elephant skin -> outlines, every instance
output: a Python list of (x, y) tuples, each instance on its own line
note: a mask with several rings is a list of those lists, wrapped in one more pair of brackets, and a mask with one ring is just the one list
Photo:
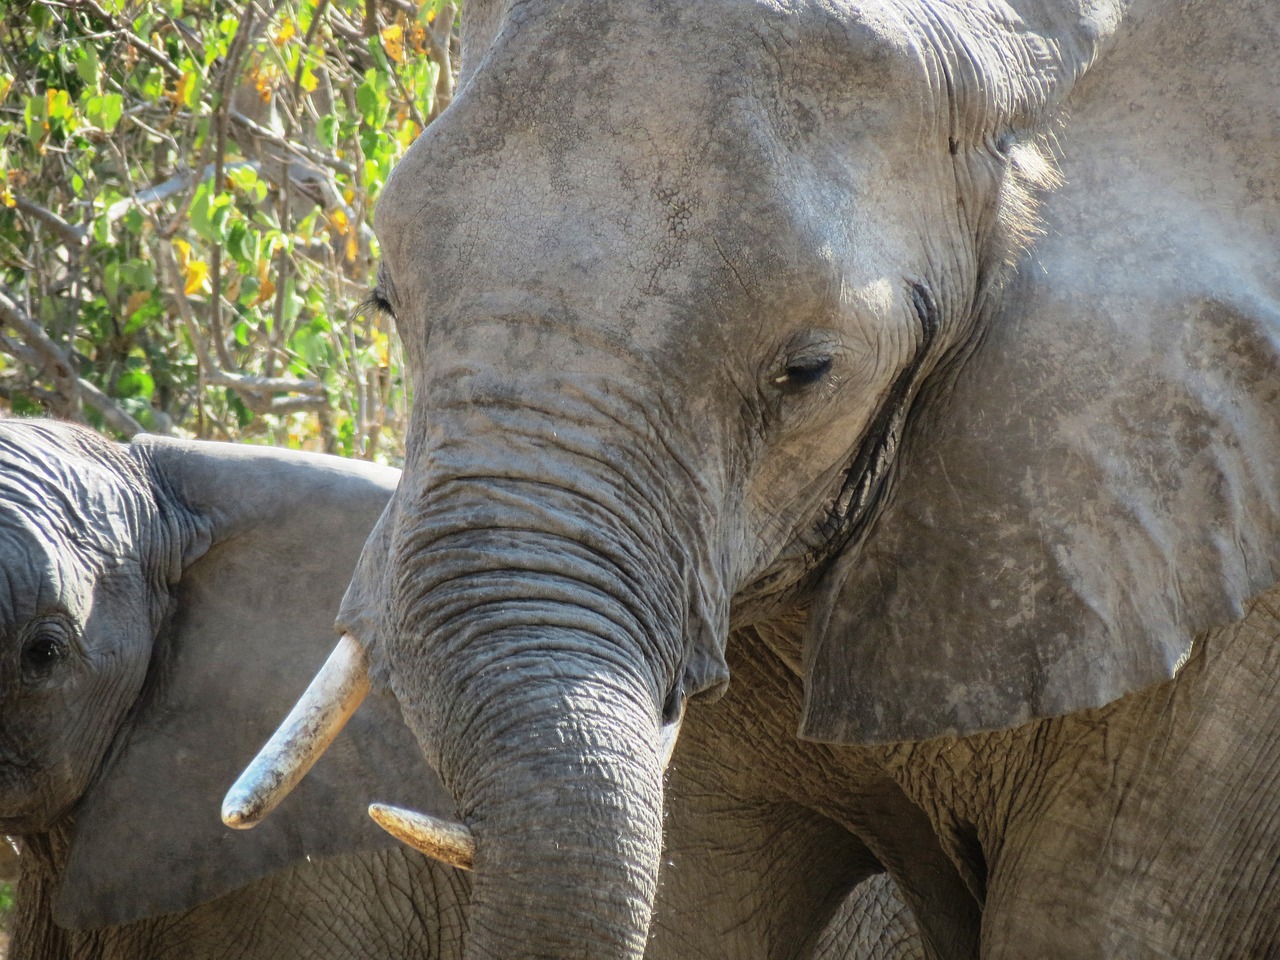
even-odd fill
[[(216, 823), (219, 794), (328, 652), (330, 623), (356, 554), (398, 480), (397, 470), (279, 450), (142, 438), (123, 448), (67, 423), (0, 420), (3, 549), (0, 568), (14, 584), (44, 556), (50, 569), (77, 571), (78, 577), (31, 587), (27, 594), (91, 595), (140, 613), (157, 603), (146, 591), (161, 588), (167, 597), (159, 627), (130, 635), (123, 615), (115, 632), (96, 633), (88, 620), (75, 626), (86, 655), (96, 663), (135, 660), (148, 676), (107, 736), (108, 747), (66, 765), (87, 772), (88, 787), (46, 791), (21, 821), (11, 817), (21, 777), (33, 776), (31, 763), (5, 776), (4, 829), (15, 834), (23, 855), (3, 844), (19, 888), (10, 956), (16, 960), (199, 960), (228, 957), (315, 960), (377, 956), (446, 960), (460, 956), (468, 899), (468, 876), (404, 848), (370, 826), (362, 805), (408, 783), (402, 800), (447, 816), (451, 807), (391, 701), (371, 698), (298, 792), (261, 829), (233, 835)], [(912, 937), (891, 884), (884, 876), (871, 878), (845, 903), (815, 955), (823, 960), (905, 960)], [(86, 746), (76, 721), (100, 729), (114, 713), (108, 697), (86, 695), (97, 714), (52, 713), (42, 724), (64, 756)], [(43, 745), (24, 727), (38, 691), (8, 688), (2, 736), (37, 761)], [(158, 581), (143, 568), (125, 591), (99, 591), (110, 571), (160, 558), (181, 560)], [(6, 610), (12, 624), (27, 598), (10, 593)], [(73, 602), (48, 604), (74, 615)], [(280, 655), (260, 655), (269, 643)]]
[(314, 673), (332, 645), (332, 618), (362, 542), (393, 492), (397, 470), (288, 451), (142, 437), (123, 447), (70, 424), (0, 419), (0, 617), (7, 650), (0, 738), (0, 831), (14, 837), (21, 850), (10, 956), (16, 959), (353, 958), (374, 955), (447, 958), (460, 950), (467, 877), (396, 845), (364, 814), (367, 803), (387, 790), (446, 815), (452, 807), (388, 697), (371, 697), (300, 789), (259, 832), (231, 833), (217, 819), (221, 795)]
[[(376, 212), (382, 260), (374, 299), (395, 315), (415, 388), (403, 479), (362, 553), (337, 622), (367, 650), (375, 686), (390, 688), (476, 843), (467, 958), (795, 957), (808, 950), (853, 889), (884, 869), (898, 885), (931, 957), (1263, 956), (1280, 952), (1276, 834), (1275, 587), (1280, 569), (1280, 109), (1280, 8), (1270, 0), (652, 0), (469, 0), (457, 97), (399, 162)], [(663, 749), (685, 717), (668, 771)]]

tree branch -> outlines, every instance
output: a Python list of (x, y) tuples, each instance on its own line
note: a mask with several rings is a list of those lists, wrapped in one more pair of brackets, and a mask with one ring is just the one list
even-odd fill
[(74, 226), (55, 213), (18, 195), (14, 195), (13, 199), (18, 210), (40, 222), (51, 230), (63, 244), (72, 249), (78, 249), (84, 246), (88, 237), (88, 230), (82, 226)]
[[(324, 405), (325, 401), (324, 385), (318, 381), (276, 377), (264, 377), (227, 371), (219, 366), (214, 360), (184, 294), (178, 276), (178, 269), (166, 242), (162, 240), (156, 244), (157, 257), (170, 298), (176, 307), (190, 338), (207, 382), (236, 390), (252, 409), (272, 393), (287, 392), (302, 394), (314, 404)], [(274, 403), (269, 409), (275, 413)], [(254, 403), (250, 403), (250, 397), (255, 397)]]
[(128, 437), (145, 432), (143, 426), (94, 385), (80, 377), (71, 359), (25, 311), (3, 291), (0, 291), (0, 323), (15, 329), (24, 340), (20, 342), (0, 337), (0, 347), (24, 363), (43, 369), (52, 367), (56, 376), (65, 383), (73, 385), (83, 403), (98, 411), (111, 429)]
[(147, 59), (156, 64), (173, 79), (178, 80), (182, 78), (182, 71), (161, 51), (151, 46), (137, 36), (127, 24), (123, 24), (113, 15), (94, 0), (74, 0), (74, 4), (89, 10), (115, 32), (124, 36), (125, 41)]

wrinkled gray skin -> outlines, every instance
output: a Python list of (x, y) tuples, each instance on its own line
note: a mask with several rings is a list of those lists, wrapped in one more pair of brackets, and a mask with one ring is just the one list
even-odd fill
[[(127, 446), (112, 444), (82, 428), (52, 422), (0, 420), (0, 833), (14, 835), (22, 849), (10, 955), (17, 960), (157, 960), (161, 958), (361, 958), (380, 955), (442, 958), (459, 953), (466, 877), (395, 845), (365, 816), (365, 805), (387, 789), (447, 816), (451, 806), (387, 697), (369, 699), (339, 743), (261, 831), (233, 835), (217, 821), (221, 795), (322, 662), (331, 646), (330, 623), (360, 546), (395, 487), (396, 470), (285, 451), (142, 438)], [(302, 854), (316, 859), (290, 866)]]
[[(849, 889), (882, 866), (895, 878), (935, 957), (1257, 956), (1280, 951), (1276, 767), (1280, 760), (1274, 603), (1248, 604), (1276, 581), (1280, 544), (1280, 315), (1277, 280), (1280, 7), (1269, 0), (863, 0), (559, 0), (469, 0), (458, 96), (402, 160), (378, 207), (382, 295), (406, 341), (415, 397), (404, 480), (364, 553), (339, 622), (362, 641), (477, 840), (468, 957), (639, 957), (651, 933), (654, 957), (790, 957), (807, 948)], [(693, 698), (665, 789), (658, 730)], [(1254, 610), (1250, 627), (1191, 641)]]
[[(330, 621), (358, 551), (399, 477), (394, 470), (284, 451), (141, 438), (125, 448), (67, 423), (0, 420), (0, 572), (5, 672), (0, 730), (0, 827), (23, 847), (10, 956), (18, 960), (223, 960), (227, 957), (314, 960), (378, 956), (449, 960), (460, 957), (469, 886), (466, 875), (407, 850), (373, 827), (363, 806), (393, 790), (407, 803), (448, 817), (452, 807), (388, 700), (369, 699), (332, 750), (265, 826), (231, 835), (217, 823), (218, 797), (328, 652)], [(848, 898), (815, 955), (828, 960), (907, 958), (911, 931), (897, 917), (902, 907), (886, 877), (874, 877)]]

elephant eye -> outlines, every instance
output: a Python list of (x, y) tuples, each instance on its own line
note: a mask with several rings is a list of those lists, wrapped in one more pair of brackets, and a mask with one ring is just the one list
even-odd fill
[(781, 374), (772, 379), (775, 385), (785, 388), (798, 388), (814, 385), (823, 379), (833, 367), (833, 358), (828, 355), (816, 355), (797, 358), (789, 361)]
[(62, 618), (48, 618), (35, 622), (29, 630), (23, 644), (21, 656), (24, 673), (40, 676), (70, 655), (72, 644), (70, 626)]

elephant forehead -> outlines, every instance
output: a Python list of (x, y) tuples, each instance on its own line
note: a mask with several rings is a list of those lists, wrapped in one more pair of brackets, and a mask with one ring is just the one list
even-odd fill
[(0, 637), (6, 637), (38, 613), (63, 606), (64, 585), (67, 581), (69, 557), (60, 554), (41, 530), (13, 513), (6, 504), (0, 510)]
[[(789, 155), (814, 141), (846, 140), (853, 128), (903, 127), (903, 102), (919, 105), (930, 78), (922, 60), (906, 44), (907, 29), (833, 5), (701, 2), (648, 5), (606, 2), (517, 5), (465, 48), (469, 76), (450, 109), (415, 142), (388, 183), (376, 216), (388, 258), (397, 259), (396, 246), (443, 238), (464, 262), (488, 225), (528, 233), (543, 225), (538, 247), (570, 239), (585, 246), (593, 229), (609, 223), (632, 231), (646, 222), (673, 242), (717, 201), (737, 208), (745, 191), (775, 196), (777, 184), (761, 183), (787, 168)], [(593, 195), (590, 216), (578, 216), (585, 193)], [(712, 196), (718, 183), (729, 195)], [(904, 141), (917, 132), (908, 122)], [(468, 7), (469, 19), (485, 19)]]
[(115, 450), (105, 442), (54, 424), (0, 422), (0, 617), (28, 616), (54, 603), (76, 612), (87, 612), (93, 582), (103, 573), (139, 561), (140, 533), (154, 511), (154, 504), (144, 492), (126, 460), (114, 465)]

